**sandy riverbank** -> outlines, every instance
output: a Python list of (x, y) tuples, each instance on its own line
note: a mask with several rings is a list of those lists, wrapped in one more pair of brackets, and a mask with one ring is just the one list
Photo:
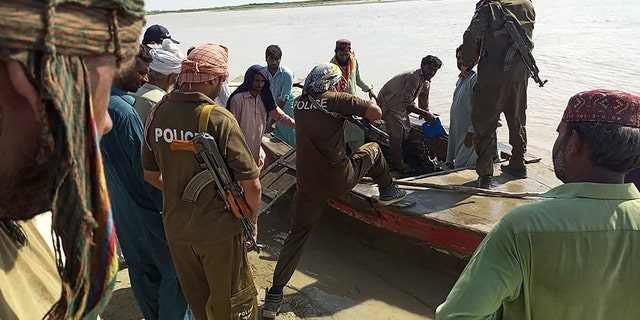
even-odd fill
[[(298, 270), (286, 289), (282, 315), (277, 316), (280, 320), (303, 319), (322, 319), (341, 320), (364, 319), (398, 319), (407, 320), (432, 319), (435, 308), (444, 300), (456, 278), (455, 274), (462, 267), (462, 263), (418, 246), (411, 241), (361, 223), (335, 211), (327, 210), (311, 236)], [(255, 282), (259, 292), (259, 305), (263, 303), (265, 288), (270, 286), (272, 273), (288, 227), (288, 208), (290, 199), (284, 199), (273, 210), (261, 216), (259, 241), (268, 247), (259, 255), (252, 251), (249, 255)], [(118, 274), (118, 283), (113, 297), (103, 315), (104, 320), (142, 319), (131, 290), (126, 268)]]

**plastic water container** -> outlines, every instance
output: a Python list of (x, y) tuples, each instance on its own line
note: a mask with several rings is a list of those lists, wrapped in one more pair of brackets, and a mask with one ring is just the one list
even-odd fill
[(425, 136), (429, 139), (433, 139), (437, 138), (441, 136), (447, 135), (447, 133), (445, 129), (442, 125), (439, 117), (437, 117), (435, 122), (431, 124), (424, 122), (422, 125), (422, 129)]

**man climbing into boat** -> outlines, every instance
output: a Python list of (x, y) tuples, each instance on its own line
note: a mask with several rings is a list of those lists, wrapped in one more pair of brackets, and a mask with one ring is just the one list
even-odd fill
[(640, 275), (636, 267), (640, 257), (640, 205), (640, 193), (633, 183), (624, 183), (625, 173), (640, 165), (640, 97), (620, 91), (610, 90), (593, 90), (576, 94), (569, 101), (557, 130), (558, 134), (552, 152), (555, 175), (564, 183), (541, 195), (548, 200), (519, 207), (507, 214), (497, 223), (479, 246), (444, 303), (437, 308), (436, 319), (512, 319), (556, 319), (573, 320), (636, 319), (640, 313), (640, 304), (630, 302), (639, 300)]
[[(377, 100), (383, 112), (382, 116), (389, 136), (389, 141), (391, 166), (397, 170), (404, 173), (413, 173), (414, 171), (404, 160), (403, 148), (402, 144), (407, 137), (411, 127), (409, 115), (412, 112), (417, 114), (427, 122), (431, 123), (435, 122), (435, 117), (429, 110), (429, 92), (431, 80), (442, 65), (441, 60), (435, 56), (427, 55), (421, 61), (420, 68), (416, 70), (406, 71), (395, 76), (385, 83), (380, 90)], [(418, 107), (414, 102), (418, 98)]]
[(380, 119), (382, 113), (379, 107), (372, 101), (362, 99), (345, 92), (337, 92), (336, 87), (341, 78), (341, 72), (337, 64), (325, 63), (313, 68), (306, 79), (302, 95), (295, 100), (294, 109), (297, 126), (296, 131), (297, 152), (296, 157), (297, 179), (297, 187), (291, 207), (291, 222), (290, 231), (280, 255), (274, 272), (272, 287), (266, 292), (263, 316), (271, 319), (276, 317), (282, 303), (284, 286), (289, 282), (302, 256), (304, 245), (314, 225), (321, 216), (322, 210), (330, 198), (339, 196), (351, 190), (363, 176), (370, 176), (378, 186), (380, 194), (379, 201), (382, 205), (390, 205), (403, 199), (407, 192), (398, 188), (392, 180), (385, 160), (377, 143), (368, 143), (360, 147), (351, 156), (347, 156), (344, 135), (345, 116), (354, 115), (360, 116), (372, 121)]

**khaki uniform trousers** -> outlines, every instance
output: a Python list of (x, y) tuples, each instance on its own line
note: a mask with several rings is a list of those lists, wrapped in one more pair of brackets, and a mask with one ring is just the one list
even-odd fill
[(478, 82), (474, 88), (472, 100), (472, 123), (475, 131), (474, 144), (478, 158), (476, 162), (476, 171), (479, 176), (493, 175), (493, 160), (495, 156), (497, 145), (497, 140), (495, 134), (500, 113), (504, 113), (509, 131), (509, 142), (512, 147), (512, 157), (510, 161), (510, 166), (519, 167), (524, 165), (524, 155), (527, 146), (526, 125), (527, 89), (528, 79), (499, 85), (486, 85)]
[[(322, 211), (329, 198), (317, 197), (313, 190), (304, 190), (299, 185), (294, 195), (291, 210), (290, 232), (280, 253), (273, 277), (273, 286), (285, 286), (291, 278), (301, 258), (305, 244), (315, 223), (320, 219)], [(350, 159), (353, 169), (353, 174), (345, 178), (345, 184), (341, 186), (325, 186), (323, 187), (341, 191), (345, 193), (352, 189), (363, 176), (368, 175), (380, 186), (388, 186), (391, 182), (391, 177), (385, 160), (377, 143), (367, 143), (359, 148)]]
[(232, 238), (220, 242), (208, 243), (199, 243), (191, 245), (179, 245), (169, 242), (169, 247), (183, 292), (196, 320), (253, 320), (258, 319), (257, 294), (252, 275), (248, 262), (244, 237), (241, 232)]
[(382, 114), (382, 118), (385, 122), (385, 127), (389, 136), (389, 144), (390, 160), (391, 164), (396, 166), (404, 161), (403, 148), (403, 143), (409, 134), (411, 126), (408, 114), (406, 111), (400, 114), (389, 111)]

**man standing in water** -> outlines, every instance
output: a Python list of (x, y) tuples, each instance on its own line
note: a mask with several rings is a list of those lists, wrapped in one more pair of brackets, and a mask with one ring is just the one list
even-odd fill
[(555, 174), (564, 184), (552, 189), (543, 195), (548, 200), (514, 209), (499, 221), (479, 246), (444, 303), (437, 308), (436, 319), (519, 319), (552, 319), (575, 320), (636, 319), (640, 313), (640, 304), (631, 302), (640, 298), (638, 287), (640, 276), (636, 267), (640, 256), (640, 193), (633, 183), (624, 183), (625, 173), (640, 165), (640, 97), (620, 91), (608, 90), (592, 90), (574, 95), (569, 101), (557, 130), (558, 136), (553, 147), (553, 161)]
[(275, 318), (282, 302), (284, 286), (289, 282), (302, 256), (304, 246), (328, 199), (341, 195), (352, 189), (363, 176), (370, 176), (379, 187), (379, 202), (383, 205), (390, 205), (405, 198), (406, 192), (400, 189), (393, 183), (385, 160), (377, 143), (367, 143), (356, 150), (352, 156), (347, 156), (343, 132), (344, 132), (345, 116), (358, 115), (371, 121), (380, 119), (382, 112), (374, 102), (365, 100), (344, 92), (337, 92), (336, 87), (341, 78), (341, 71), (336, 64), (326, 63), (315, 66), (306, 79), (302, 95), (294, 101), (294, 110), (297, 121), (296, 131), (297, 145), (296, 163), (297, 173), (297, 187), (291, 207), (291, 222), (290, 231), (279, 257), (274, 273), (272, 287), (267, 291), (263, 308), (263, 317), (271, 319)]
[[(377, 98), (372, 85), (367, 84), (362, 78), (360, 74), (359, 64), (354, 51), (351, 50), (351, 41), (347, 39), (338, 39), (336, 43), (333, 57), (330, 62), (339, 66), (342, 76), (337, 86), (338, 91), (343, 91), (357, 96), (356, 86), (360, 88), (362, 91), (367, 92), (370, 99), (375, 99)], [(351, 153), (355, 152), (358, 148), (364, 144), (365, 140), (364, 131), (356, 125), (347, 121), (345, 129), (345, 141)]]
[(476, 170), (478, 177), (478, 188), (491, 188), (493, 172), (493, 161), (497, 142), (495, 134), (500, 113), (504, 112), (509, 131), (509, 142), (512, 147), (512, 156), (508, 165), (501, 165), (502, 171), (517, 178), (527, 178), (527, 172), (524, 161), (527, 142), (526, 127), (527, 88), (529, 73), (525, 64), (518, 54), (510, 37), (504, 27), (505, 21), (502, 10), (506, 12), (509, 19), (515, 22), (523, 38), (533, 48), (532, 35), (535, 18), (535, 13), (531, 0), (500, 0), (490, 1), (484, 0), (479, 3), (469, 26), (464, 34), (461, 52), (463, 70), (473, 66), (477, 55), (480, 55), (477, 80), (472, 100), (472, 122), (475, 133), (474, 142), (477, 155)]

